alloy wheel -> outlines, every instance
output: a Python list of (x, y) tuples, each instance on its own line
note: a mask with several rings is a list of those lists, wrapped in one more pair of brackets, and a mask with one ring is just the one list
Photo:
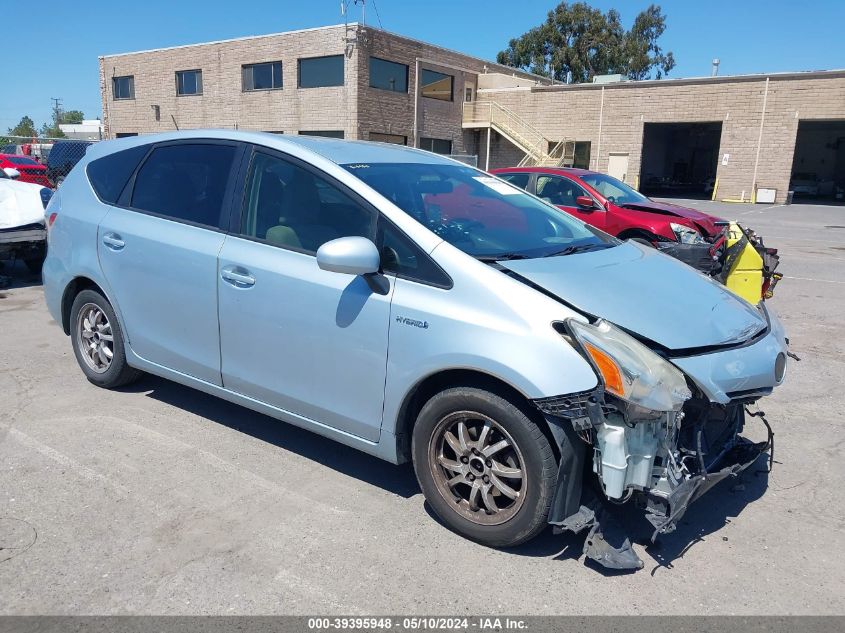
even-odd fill
[(87, 303), (79, 310), (77, 318), (77, 342), (83, 358), (89, 368), (98, 373), (105, 373), (111, 365), (114, 355), (114, 344), (112, 327), (105, 312), (97, 305), (93, 303)]
[(521, 451), (509, 433), (493, 419), (477, 412), (460, 411), (448, 414), (437, 424), (429, 445), (429, 465), (439, 492), (446, 499), (454, 503), (455, 510), (470, 521), (483, 525), (499, 525), (511, 519), (520, 509), (524, 501), (528, 481)]

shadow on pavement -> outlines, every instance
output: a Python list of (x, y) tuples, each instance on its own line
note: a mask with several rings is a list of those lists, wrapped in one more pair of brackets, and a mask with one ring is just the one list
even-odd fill
[(204, 418), (310, 459), (336, 471), (378, 487), (404, 498), (409, 498), (420, 492), (411, 464), (395, 465), (316, 434), (188, 387), (146, 374), (141, 380), (124, 389), (134, 392), (147, 392), (147, 396)]
[[(420, 490), (410, 464), (394, 465), (313, 433), (176, 383), (148, 375), (127, 389), (136, 392), (145, 392), (150, 397), (310, 459), (336, 471), (405, 498), (418, 494)], [(673, 562), (681, 558), (697, 543), (704, 542), (738, 516), (746, 506), (762, 496), (768, 486), (768, 474), (764, 472), (766, 456), (762, 455), (758, 461), (737, 478), (721, 482), (690, 507), (673, 533), (660, 536), (653, 545), (650, 540), (653, 529), (640, 510), (631, 503), (620, 505), (607, 504), (607, 509), (625, 530), (632, 542), (645, 546), (645, 552), (652, 560), (645, 559), (645, 566), (653, 576), (659, 568), (671, 569)], [(584, 558), (582, 552), (586, 531), (576, 535), (569, 533), (555, 535), (548, 527), (532, 541), (516, 547), (501, 550), (514, 555), (564, 560)], [(585, 559), (585, 564), (604, 575), (613, 576), (633, 572), (609, 570)], [(426, 502), (424, 507), (429, 516), (448, 530)]]

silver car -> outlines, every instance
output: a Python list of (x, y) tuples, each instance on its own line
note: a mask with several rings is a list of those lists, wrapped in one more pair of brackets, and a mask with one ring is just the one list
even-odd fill
[(149, 372), (305, 428), (394, 463), (412, 460), (424, 496), (445, 524), (469, 538), (493, 546), (512, 546), (529, 540), (551, 523), (560, 530), (589, 530), (584, 553), (610, 567), (641, 567), (628, 542), (613, 544), (603, 533), (604, 502), (638, 500), (656, 535), (671, 530), (692, 501), (717, 482), (751, 465), (770, 444), (742, 439), (746, 405), (771, 392), (785, 378), (787, 342), (779, 320), (762, 305), (752, 305), (686, 265), (638, 243), (619, 241), (495, 177), (438, 155), (394, 145), (210, 129), (95, 143), (50, 201), (49, 254), (44, 265), (44, 290), (50, 311), (69, 336), (80, 367), (92, 384), (115, 389)]

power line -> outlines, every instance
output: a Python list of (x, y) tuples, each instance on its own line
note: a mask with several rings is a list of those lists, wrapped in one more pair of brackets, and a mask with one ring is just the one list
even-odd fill
[(373, 8), (374, 8), (379, 26), (383, 31), (384, 29), (382, 23), (376, 3), (376, 0), (372, 0)]

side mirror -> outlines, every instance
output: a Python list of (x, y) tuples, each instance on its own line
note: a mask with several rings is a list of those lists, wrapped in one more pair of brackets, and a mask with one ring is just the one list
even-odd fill
[(4, 171), (9, 178), (14, 179), (18, 179), (20, 176), (20, 172), (16, 169), (8, 167), (7, 166), (4, 170)]
[(378, 272), (380, 265), (380, 256), (376, 246), (372, 241), (363, 237), (351, 236), (336, 239), (328, 242), (319, 247), (316, 255), (317, 263), (320, 269), (328, 271), (353, 275), (365, 275)]
[(591, 210), (596, 208), (596, 204), (590, 196), (583, 195), (576, 198), (576, 204), (581, 208), (585, 210)]

